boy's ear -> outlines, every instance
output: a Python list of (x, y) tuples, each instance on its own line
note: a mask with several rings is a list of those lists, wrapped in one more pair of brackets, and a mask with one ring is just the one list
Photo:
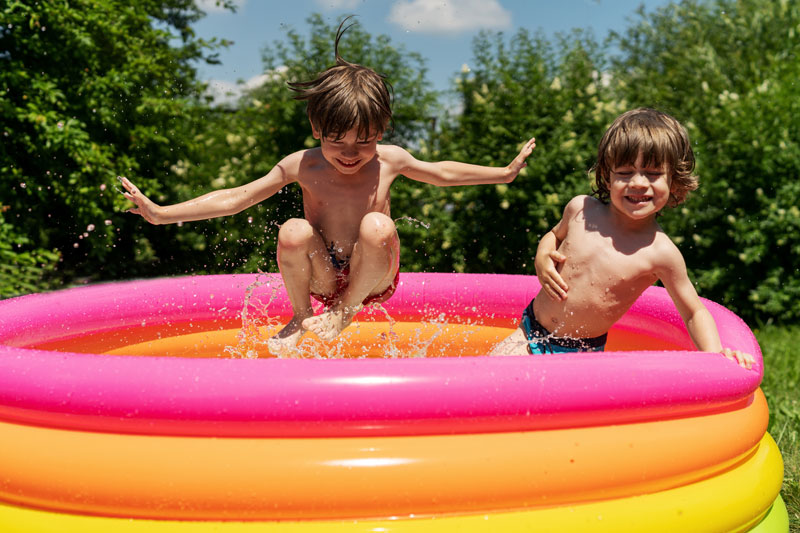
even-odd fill
[(310, 119), (309, 121), (311, 125), (312, 133), (313, 138), (319, 140), (321, 137), (320, 133), (317, 129), (314, 124)]

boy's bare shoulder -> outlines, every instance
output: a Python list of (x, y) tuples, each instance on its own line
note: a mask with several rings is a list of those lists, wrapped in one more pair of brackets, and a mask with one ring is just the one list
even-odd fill
[(681, 270), (685, 270), (685, 261), (682, 254), (677, 246), (669, 236), (664, 231), (659, 228), (655, 235), (655, 239), (650, 247), (651, 252), (651, 256), (660, 270), (673, 270), (677, 269)]
[(579, 195), (572, 198), (566, 205), (564, 209), (564, 218), (572, 218), (580, 212), (584, 212), (588, 209), (602, 208), (604, 204), (592, 196), (586, 195)]
[(378, 144), (376, 147), (379, 155), (389, 157), (402, 157), (410, 155), (408, 151), (401, 147), (396, 145), (386, 144)]
[(584, 207), (588, 204), (595, 202), (600, 202), (595, 198), (588, 195), (577, 195), (570, 200), (567, 204), (567, 206), (578, 207)]
[(321, 150), (318, 146), (313, 148), (305, 149), (297, 151), (288, 155), (283, 158), (282, 162), (285, 162), (289, 164), (299, 164), (313, 161), (322, 157)]
[(377, 146), (377, 152), (380, 162), (398, 172), (416, 160), (409, 152), (400, 146), (382, 144)]
[(319, 147), (296, 151), (286, 156), (276, 165), (281, 167), (287, 174), (291, 175), (294, 179), (298, 179), (310, 170), (316, 165), (320, 164), (323, 159)]

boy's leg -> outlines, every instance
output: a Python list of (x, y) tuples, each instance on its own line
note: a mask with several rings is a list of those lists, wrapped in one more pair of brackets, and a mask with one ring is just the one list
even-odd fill
[(521, 325), (511, 334), (493, 347), (489, 354), (490, 355), (528, 355), (528, 345), (529, 341)]
[(313, 316), (310, 297), (310, 289), (323, 294), (332, 292), (335, 288), (335, 270), (332, 265), (324, 242), (320, 234), (304, 219), (290, 219), (282, 225), (279, 231), (277, 258), (279, 267), (288, 296), (292, 306), (293, 317), (282, 330), (268, 340), (268, 349), (275, 355), (281, 355), (293, 349), (306, 330), (301, 323), (307, 318)]
[(373, 212), (366, 215), (361, 222), (358, 239), (354, 247), (350, 262), (349, 284), (346, 290), (342, 293), (340, 301), (333, 305), (327, 312), (315, 317), (306, 318), (302, 326), (313, 332), (323, 340), (332, 340), (349, 324), (356, 313), (360, 310), (363, 301), (372, 295), (379, 295), (385, 292), (393, 282), (399, 268), (399, 240), (393, 220), (382, 213)]

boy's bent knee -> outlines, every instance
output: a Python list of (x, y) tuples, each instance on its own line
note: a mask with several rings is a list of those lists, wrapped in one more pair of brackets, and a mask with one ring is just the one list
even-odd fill
[(314, 230), (310, 223), (306, 219), (294, 218), (286, 221), (280, 228), (278, 235), (278, 239), (279, 245), (283, 247), (294, 248), (305, 246), (313, 238)]
[(367, 241), (377, 245), (383, 244), (392, 239), (396, 232), (396, 227), (393, 220), (385, 214), (376, 212), (371, 212), (363, 217), (360, 225), (359, 240), (363, 241)]

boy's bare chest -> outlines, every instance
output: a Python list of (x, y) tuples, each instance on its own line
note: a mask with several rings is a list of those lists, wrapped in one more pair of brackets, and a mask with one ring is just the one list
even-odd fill
[(340, 175), (329, 175), (310, 173), (299, 181), (302, 190), (304, 204), (311, 205), (319, 209), (380, 209), (389, 199), (391, 181), (375, 172), (364, 175), (360, 174), (352, 176)]
[(369, 212), (380, 212), (390, 216), (390, 189), (391, 181), (379, 175), (369, 176), (316, 176), (310, 172), (299, 181), (302, 191), (305, 218), (320, 231), (326, 240), (347, 243), (355, 240), (362, 218)]
[(623, 235), (610, 234), (601, 230), (587, 230), (583, 228), (571, 228), (559, 250), (567, 257), (561, 274), (570, 285), (598, 286), (612, 291), (619, 287), (624, 287), (629, 290), (640, 291), (656, 281), (652, 238), (637, 236), (632, 239)]

